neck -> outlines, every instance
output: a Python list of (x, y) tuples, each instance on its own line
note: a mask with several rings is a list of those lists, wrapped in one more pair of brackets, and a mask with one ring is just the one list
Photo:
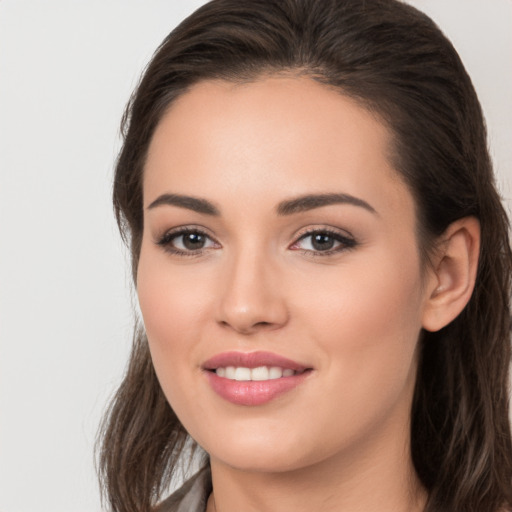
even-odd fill
[(207, 512), (279, 512), (283, 510), (293, 510), (297, 512), (310, 512), (317, 509), (326, 512), (422, 512), (426, 499), (426, 494), (415, 473), (410, 454), (409, 436), (397, 436), (395, 431), (392, 439), (380, 436), (367, 446), (353, 447), (350, 451), (306, 467), (289, 471), (269, 472), (233, 468), (214, 458), (210, 459), (214, 491), (208, 502)]

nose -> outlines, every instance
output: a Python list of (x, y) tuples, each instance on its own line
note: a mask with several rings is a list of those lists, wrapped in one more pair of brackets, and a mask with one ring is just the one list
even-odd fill
[(289, 316), (283, 289), (280, 285), (280, 272), (278, 267), (267, 258), (254, 254), (246, 255), (241, 254), (228, 264), (223, 279), (219, 296), (217, 318), (218, 323), (239, 333), (248, 335), (260, 332), (278, 329), (286, 324)]

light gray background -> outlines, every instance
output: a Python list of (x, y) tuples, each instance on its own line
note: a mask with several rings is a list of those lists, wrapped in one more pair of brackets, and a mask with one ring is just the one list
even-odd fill
[[(110, 206), (112, 167), (119, 146), (118, 127), (123, 107), (150, 55), (169, 30), (204, 0), (0, 0), (0, 512), (75, 512), (100, 510), (92, 457), (96, 428), (107, 399), (121, 378), (130, 342), (132, 321), (128, 261), (117, 234)], [(410, 0), (433, 17), (454, 42), (472, 76), (484, 108), (489, 127), (491, 149), (504, 197), (510, 202), (512, 186), (512, 66), (512, 0)]]

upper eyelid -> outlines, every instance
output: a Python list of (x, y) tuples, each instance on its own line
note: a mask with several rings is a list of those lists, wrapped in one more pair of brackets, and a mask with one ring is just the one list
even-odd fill
[(319, 225), (312, 227), (308, 227), (298, 231), (294, 236), (294, 243), (299, 240), (303, 237), (316, 233), (326, 233), (334, 235), (338, 235), (345, 238), (356, 239), (348, 230), (331, 226), (323, 225)]
[(168, 237), (173, 236), (178, 236), (181, 234), (189, 232), (197, 232), (208, 237), (217, 243), (219, 243), (214, 235), (211, 234), (210, 230), (202, 226), (196, 225), (184, 225), (164, 230), (163, 232), (157, 233), (154, 239), (156, 243)]

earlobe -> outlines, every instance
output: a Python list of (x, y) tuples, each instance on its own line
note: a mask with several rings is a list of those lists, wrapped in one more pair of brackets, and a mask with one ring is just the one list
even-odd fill
[(480, 225), (478, 220), (472, 216), (457, 220), (451, 224), (440, 238), (438, 252), (434, 259), (434, 263), (430, 276), (422, 322), (423, 328), (429, 331), (437, 331), (444, 327), (457, 317), (469, 301), (474, 288), (477, 270), (480, 244)]

